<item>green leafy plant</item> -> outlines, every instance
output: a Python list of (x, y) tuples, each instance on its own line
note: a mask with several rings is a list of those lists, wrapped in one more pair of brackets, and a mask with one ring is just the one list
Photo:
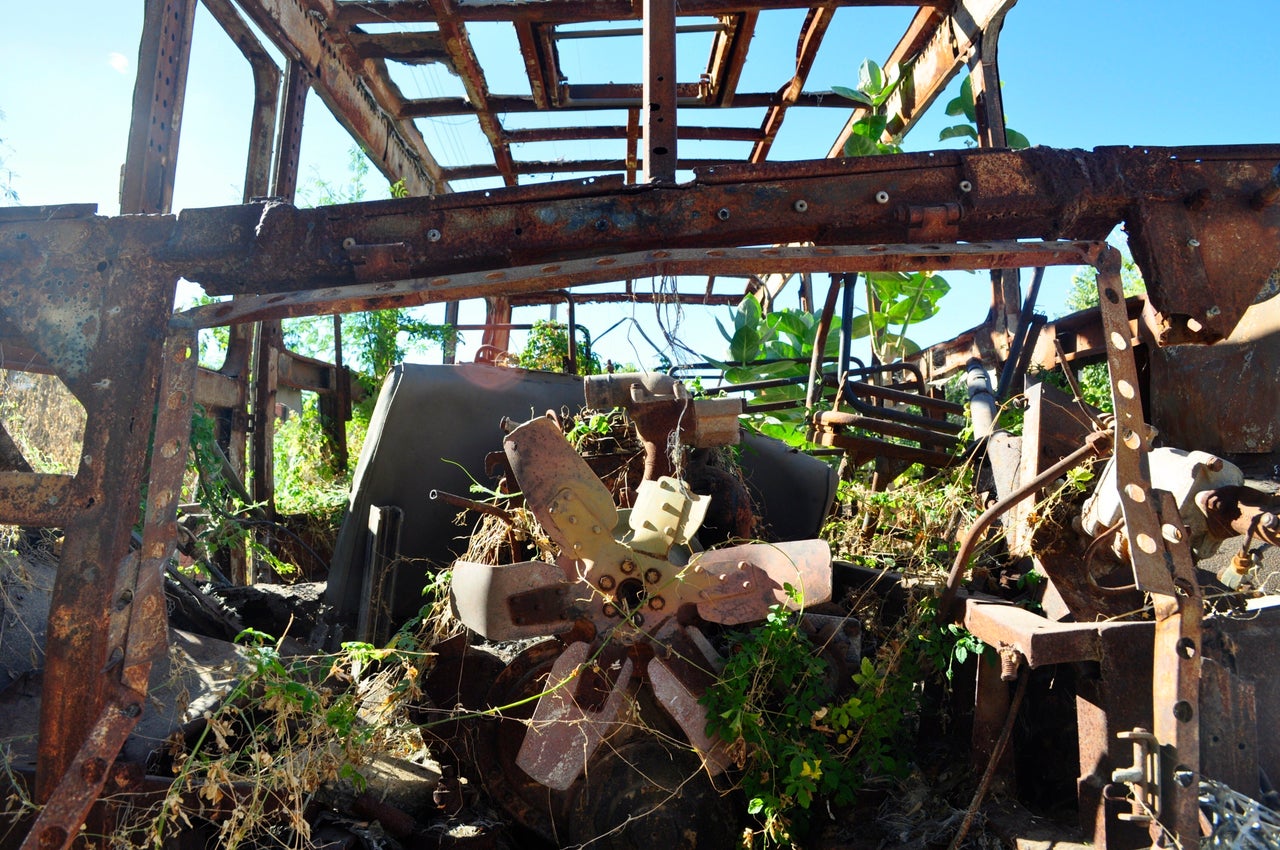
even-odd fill
[[(963, 78), (960, 94), (948, 102), (944, 110), (947, 115), (955, 117), (963, 116), (967, 121), (949, 126), (940, 131), (939, 142), (957, 138), (965, 140), (965, 145), (974, 146), (979, 143), (979, 134), (977, 125), (976, 104), (973, 93), (971, 76), (967, 75)], [(1030, 147), (1030, 142), (1023, 134), (1006, 126), (1005, 133), (1008, 147), (1015, 150)]]
[(971, 643), (944, 645), (940, 634), (919, 615), (905, 617), (886, 635), (874, 657), (864, 656), (842, 696), (830, 692), (827, 660), (799, 626), (797, 614), (775, 605), (763, 623), (737, 635), (722, 674), (703, 699), (708, 718), (708, 731), (728, 742), (743, 771), (741, 784), (748, 800), (748, 812), (758, 818), (759, 828), (751, 832), (751, 843), (766, 847), (794, 845), (805, 837), (820, 800), (838, 806), (852, 805), (858, 792), (869, 784), (902, 777), (910, 769), (910, 747), (920, 706), (922, 677), (932, 668), (930, 658), (950, 653), (953, 663), (962, 663), (973, 649)]
[(865, 58), (859, 69), (859, 84), (856, 89), (840, 86), (831, 87), (834, 93), (862, 105), (864, 109), (851, 125), (850, 134), (843, 148), (844, 156), (865, 156), (895, 153), (901, 153), (901, 147), (894, 141), (886, 142), (884, 138), (887, 128), (888, 120), (885, 105), (900, 81), (897, 77), (889, 79), (877, 62)]

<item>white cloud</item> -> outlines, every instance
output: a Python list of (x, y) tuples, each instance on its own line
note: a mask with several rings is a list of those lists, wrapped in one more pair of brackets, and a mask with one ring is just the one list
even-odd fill
[(130, 64), (128, 57), (121, 53), (117, 52), (111, 52), (108, 56), (108, 65), (117, 72), (123, 75), (128, 73)]

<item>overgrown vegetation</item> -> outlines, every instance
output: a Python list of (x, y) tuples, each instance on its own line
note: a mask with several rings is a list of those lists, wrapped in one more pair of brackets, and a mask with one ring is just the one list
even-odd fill
[(524, 349), (517, 355), (516, 362), (521, 368), (584, 375), (600, 374), (603, 370), (599, 358), (592, 350), (589, 338), (577, 342), (575, 347), (576, 363), (570, 369), (568, 325), (551, 320), (539, 320), (532, 326)]

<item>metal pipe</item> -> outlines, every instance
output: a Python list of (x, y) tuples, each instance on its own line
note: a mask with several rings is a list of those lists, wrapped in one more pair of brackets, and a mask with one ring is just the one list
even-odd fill
[(1015, 339), (1005, 363), (997, 386), (996, 399), (1001, 402), (1009, 398), (1009, 388), (1016, 378), (1023, 349), (1031, 339), (1034, 310), (1046, 268), (1042, 266), (1035, 269), (1031, 285), (1019, 315)]
[(970, 413), (975, 439), (981, 440), (990, 436), (993, 431), (998, 414), (996, 399), (991, 389), (988, 375), (980, 360), (972, 357), (966, 365), (966, 389), (969, 399)]
[(987, 528), (1000, 516), (1043, 486), (1073, 468), (1090, 455), (1103, 456), (1110, 451), (1112, 436), (1110, 432), (1100, 431), (1089, 435), (1082, 446), (995, 504), (981, 515), (965, 536), (958, 551), (939, 603), (939, 623), (948, 620), (971, 554)]
[(822, 313), (819, 319), (811, 360), (806, 400), (806, 409), (812, 409), (816, 403), (820, 384), (819, 375), (827, 338), (834, 313), (836, 297), (841, 293), (843, 278), (847, 275), (838, 275), (833, 273)]
[(494, 505), (469, 499), (461, 496), (443, 491), (432, 489), (429, 493), (429, 499), (434, 501), (438, 500), (460, 508), (468, 509), (498, 517), (509, 525), (513, 525), (515, 520), (511, 513)]
[(840, 342), (838, 360), (839, 365), (838, 374), (843, 375), (849, 371), (851, 356), (854, 290), (855, 277), (845, 276), (842, 296)]

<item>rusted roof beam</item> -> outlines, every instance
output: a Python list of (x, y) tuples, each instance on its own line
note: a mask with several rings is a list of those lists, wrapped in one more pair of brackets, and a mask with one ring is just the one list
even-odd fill
[(538, 109), (548, 109), (551, 105), (551, 101), (558, 86), (558, 80), (552, 69), (556, 63), (553, 46), (548, 54), (549, 40), (543, 41), (536, 25), (526, 21), (516, 21), (514, 24), (532, 95), (532, 100)]
[(170, 211), (177, 166), (177, 155), (195, 12), (195, 0), (150, 0), (146, 5), (143, 30), (138, 56), (138, 69), (133, 96), (133, 107), (125, 165), (121, 180), (120, 210), (126, 213), (166, 213)]
[(676, 80), (676, 0), (642, 0), (644, 12), (642, 46), (643, 106), (640, 113), (645, 150), (641, 163), (643, 182), (675, 182), (678, 163), (677, 102), (679, 90)]
[(340, 43), (341, 35), (329, 30), (303, 6), (291, 0), (247, 0), (241, 4), (246, 13), (264, 34), (290, 59), (299, 61), (312, 72), (314, 89), (340, 123), (361, 146), (381, 173), (392, 181), (403, 179), (410, 195), (424, 195), (449, 191), (441, 176), (439, 166), (416, 127), (409, 121), (399, 121), (382, 106), (398, 104), (402, 98), (385, 77), (376, 75), (361, 79), (343, 60), (341, 53), (351, 46)]
[(771, 106), (761, 126), (764, 138), (754, 146), (749, 158), (750, 162), (764, 162), (785, 117), (786, 110), (798, 100), (835, 11), (832, 6), (819, 6), (810, 9), (802, 26), (797, 43), (795, 71), (791, 80), (779, 90), (779, 103)]
[[(593, 303), (598, 304), (621, 303), (698, 305), (709, 306), (738, 306), (742, 301), (742, 294), (707, 293), (633, 292), (575, 292), (573, 298), (578, 305)], [(543, 292), (510, 297), (510, 301), (513, 307), (528, 307), (562, 302), (564, 297), (556, 298)]]
[(489, 91), (484, 72), (470, 39), (465, 25), (457, 13), (457, 4), (451, 0), (432, 0), (438, 14), (439, 30), (450, 58), (461, 79), (469, 102), (474, 105), (481, 129), (491, 146), (497, 169), (507, 186), (515, 186), (518, 180), (509, 145), (504, 137), (501, 125), (489, 103)]
[(380, 59), (396, 61), (406, 64), (427, 64), (432, 63), (449, 64), (449, 56), (441, 32), (415, 32), (370, 34), (356, 30), (345, 35), (359, 59)]
[[(968, 61), (980, 42), (982, 33), (989, 28), (998, 29), (1007, 13), (1017, 0), (954, 0), (944, 12), (929, 8), (921, 8), (902, 39), (883, 66), (888, 80), (899, 79), (898, 85), (884, 107), (889, 118), (885, 134), (899, 138), (906, 133)], [(854, 123), (866, 114), (866, 109), (854, 109), (848, 122), (831, 147), (828, 156), (841, 156)]]
[[(556, 141), (628, 139), (628, 127), (618, 125), (612, 126), (556, 127), (504, 131), (510, 144)], [(762, 138), (760, 129), (752, 127), (711, 127), (684, 125), (680, 129), (680, 138), (699, 141), (731, 141), (754, 142)]]
[[(616, 172), (626, 169), (626, 160), (620, 158), (614, 159), (536, 161), (512, 161), (512, 172), (517, 175)], [(443, 168), (444, 177), (451, 181), (479, 179), (503, 176), (495, 165), (487, 164), (472, 165)], [(677, 167), (681, 170), (699, 169), (725, 165), (724, 159), (680, 159)], [(643, 167), (643, 157), (639, 157), (638, 165)]]
[[(637, 19), (642, 18), (639, 0), (506, 0), (467, 0), (458, 4), (457, 13), (466, 21), (506, 21), (521, 20), (556, 23)], [(344, 26), (373, 23), (431, 22), (438, 20), (434, 0), (346, 0), (336, 3), (338, 22)], [(714, 16), (740, 12), (810, 7), (811, 3), (800, 0), (682, 0), (677, 13), (682, 16)], [(946, 0), (836, 0), (832, 6), (852, 6), (945, 7), (951, 4)]]
[(726, 27), (717, 33), (713, 41), (706, 77), (710, 80), (710, 98), (718, 106), (726, 107), (734, 105), (737, 88), (746, 59), (758, 17), (758, 11), (747, 11), (740, 14), (722, 16)]
[[(572, 111), (640, 108), (643, 102), (638, 86), (622, 85), (612, 86), (617, 96), (607, 99), (592, 99), (583, 97), (584, 88), (572, 85), (563, 87), (568, 95), (564, 103), (552, 110)], [(465, 98), (441, 97), (404, 100), (398, 113), (400, 118), (425, 118), (474, 114), (477, 109)], [(492, 111), (499, 114), (520, 114), (540, 111), (532, 97), (520, 95), (490, 95), (487, 102)], [(848, 109), (849, 102), (830, 92), (804, 92), (795, 99), (791, 106)], [(733, 108), (768, 108), (781, 102), (779, 93), (739, 93), (734, 97)], [(712, 109), (721, 108), (699, 95), (678, 98), (679, 109)]]

